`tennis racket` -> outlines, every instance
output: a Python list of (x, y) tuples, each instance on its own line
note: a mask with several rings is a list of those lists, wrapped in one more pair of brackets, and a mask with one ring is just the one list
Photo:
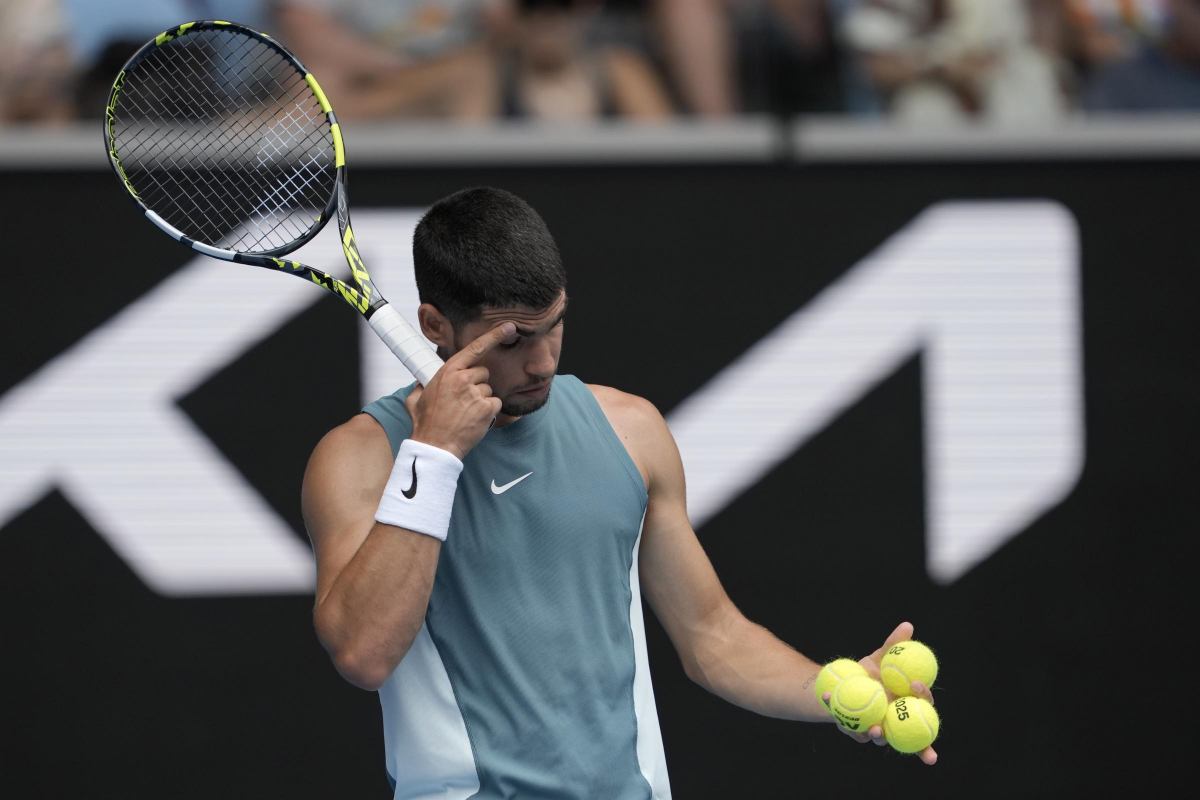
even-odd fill
[[(105, 112), (104, 135), (109, 161), (125, 189), (155, 226), (182, 244), (211, 257), (297, 275), (335, 293), (363, 315), (371, 327), (424, 386), (443, 363), (426, 342), (381, 295), (362, 260), (350, 223), (344, 145), (338, 120), (319, 84), (294, 55), (268, 36), (230, 21), (190, 21), (155, 37), (133, 55), (115, 79)], [(315, 237), (335, 214), (352, 284), (285, 257)]]

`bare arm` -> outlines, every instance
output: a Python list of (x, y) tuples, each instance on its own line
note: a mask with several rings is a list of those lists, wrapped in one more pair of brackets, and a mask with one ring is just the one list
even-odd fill
[(304, 516), (317, 560), (317, 584), (314, 622), (318, 638), (331, 656), (340, 674), (353, 684), (365, 689), (377, 689), (407, 651), (422, 625), (442, 544), (435, 538), (374, 522), (374, 513), (393, 465), (391, 450), (384, 430), (368, 415), (360, 415), (325, 435), (314, 451), (303, 479), (302, 501)]
[[(410, 647), (424, 620), (441, 549), (440, 539), (376, 521), (374, 517), (392, 472), (393, 458), (386, 434), (373, 418), (361, 414), (327, 434), (315, 448), (303, 480), (302, 510), (317, 559), (317, 585), (314, 622), (319, 640), (329, 652), (339, 672), (352, 684), (367, 689), (378, 689), (396, 667)], [(405, 402), (414, 424), (410, 439), (442, 449), (461, 460), (482, 437), (502, 407), (487, 383), (488, 371), (477, 363), (490, 349), (515, 337), (515, 327), (508, 321), (489, 330), (449, 359), (425, 388), (416, 387)]]
[(653, 11), (671, 74), (678, 86), (683, 100), (692, 112), (702, 117), (725, 117), (735, 112), (736, 106), (733, 72), (733, 38), (729, 25), (724, 0), (656, 0)]
[[(668, 634), (690, 679), (729, 702), (767, 716), (814, 722), (833, 722), (812, 688), (820, 666), (744, 616), (729, 599), (688, 521), (683, 468), (677, 447), (661, 415), (647, 401), (605, 387), (592, 387), (603, 409), (642, 472), (648, 487), (649, 499), (640, 554), (640, 579), (648, 602)], [(879, 660), (890, 644), (912, 636), (913, 627), (907, 622), (898, 625), (881, 647), (860, 662), (877, 677)], [(881, 728), (874, 726), (868, 736), (842, 731), (859, 742), (883, 743)], [(938, 757), (931, 747), (920, 753), (924, 763), (933, 764)], [(914, 683), (913, 690), (932, 703), (928, 688)]]
[(676, 445), (661, 415), (647, 401), (609, 389), (597, 393), (608, 415), (647, 477), (649, 499), (640, 554), (640, 577), (648, 602), (670, 637), (687, 675), (701, 686), (732, 703), (768, 716), (809, 721), (832, 721), (814, 696), (811, 687), (820, 666), (778, 639), (766, 629), (748, 620), (731, 602), (692, 529), (686, 513), (683, 469)]
[(616, 105), (622, 117), (643, 121), (657, 121), (667, 119), (671, 113), (671, 107), (665, 91), (649, 64), (638, 53), (622, 48), (611, 48), (604, 53), (603, 59), (608, 72)]
[(405, 60), (389, 50), (358, 35), (327, 12), (301, 3), (283, 3), (277, 12), (281, 38), (300, 55), (305, 64), (324, 81), (335, 82), (343, 75), (353, 79), (398, 69), (405, 65)]
[(485, 118), (491, 112), (494, 78), (488, 46), (482, 42), (462, 47), (438, 57), (419, 61), (408, 59), (358, 34), (326, 12), (300, 4), (285, 4), (278, 14), (282, 38), (294, 48), (309, 69), (318, 76), (324, 90), (342, 119), (364, 119), (417, 114), (450, 116), (471, 119)]

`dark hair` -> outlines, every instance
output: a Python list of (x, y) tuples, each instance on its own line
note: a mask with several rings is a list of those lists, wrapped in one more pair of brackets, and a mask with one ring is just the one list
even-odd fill
[(415, 276), (421, 302), (432, 304), (456, 326), (476, 319), (485, 307), (523, 307), (542, 310), (555, 301), (567, 282), (558, 248), (544, 221), (530, 205), (512, 193), (489, 187), (476, 187), (459, 191), (438, 201), (424, 215), (415, 229), (413, 244)]

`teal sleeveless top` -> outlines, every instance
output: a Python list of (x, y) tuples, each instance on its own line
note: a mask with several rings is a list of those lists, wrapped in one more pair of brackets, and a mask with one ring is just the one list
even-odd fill
[[(590, 390), (574, 376), (555, 376), (546, 406), (509, 425), (491, 430), (465, 458), (424, 624), (403, 661), (380, 689), (388, 772), (398, 798), (669, 798), (670, 792), (647, 662), (636, 557), (648, 498), (643, 479)], [(412, 429), (404, 402), (411, 385), (364, 408), (385, 429), (394, 454)]]

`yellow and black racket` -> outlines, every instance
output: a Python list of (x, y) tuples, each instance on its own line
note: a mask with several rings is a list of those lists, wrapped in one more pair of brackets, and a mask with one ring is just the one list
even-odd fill
[[(428, 383), (442, 363), (425, 341), (380, 294), (361, 259), (350, 224), (344, 147), (338, 120), (317, 81), (292, 54), (268, 36), (234, 23), (223, 21), (192, 21), (157, 36), (133, 54), (113, 83), (104, 119), (104, 136), (110, 162), (125, 188), (151, 222), (171, 237), (208, 256), (302, 276), (340, 296), (364, 316), (373, 329), (423, 385)], [(354, 285), (284, 257), (312, 239), (335, 214)]]

